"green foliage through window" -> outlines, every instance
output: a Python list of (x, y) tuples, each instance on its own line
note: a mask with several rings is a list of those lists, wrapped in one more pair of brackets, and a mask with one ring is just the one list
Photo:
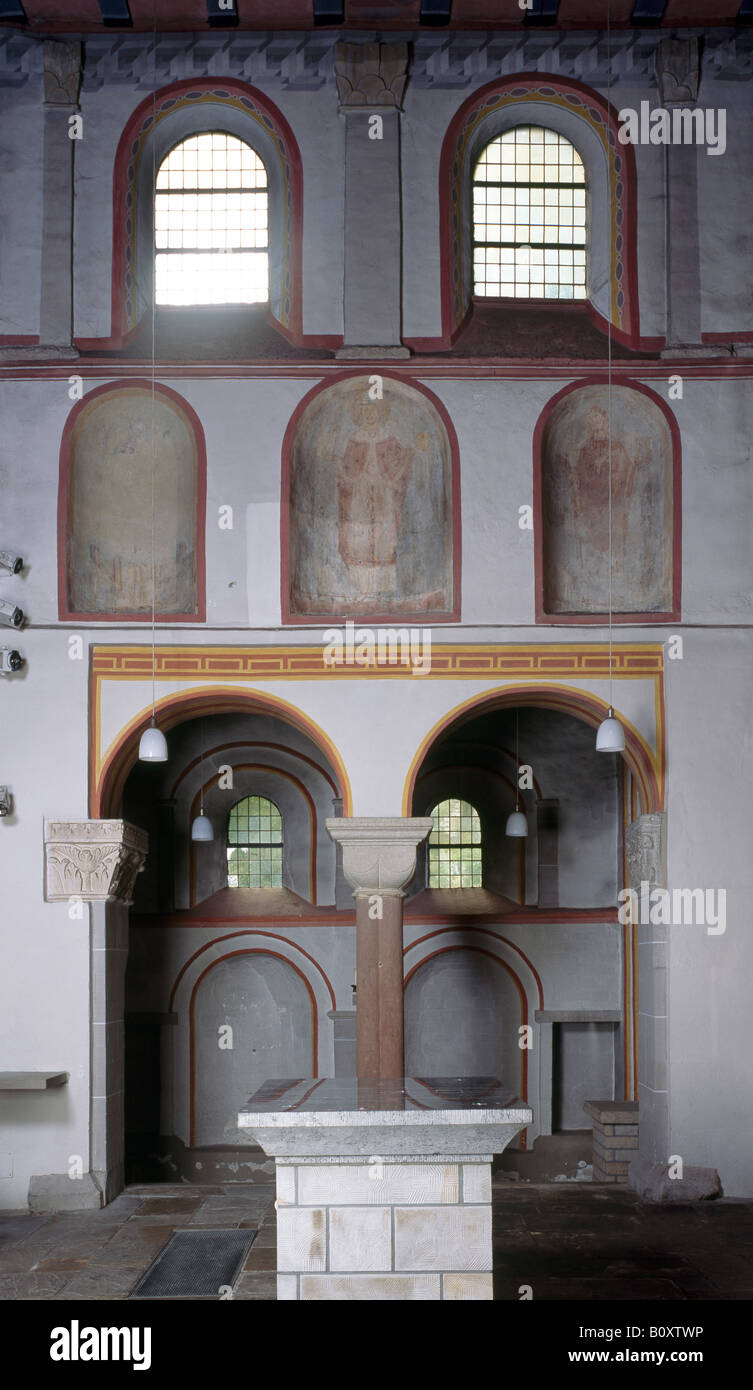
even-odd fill
[(432, 812), (433, 827), (429, 839), (429, 888), (462, 888), (482, 886), (482, 856), (480, 820), (477, 811), (468, 803), (454, 798), (438, 804)]
[(227, 881), (229, 887), (262, 888), (282, 887), (282, 859), (283, 841), (282, 818), (278, 808), (268, 799), (256, 795), (240, 801), (230, 812), (228, 820), (227, 855), (228, 870)]

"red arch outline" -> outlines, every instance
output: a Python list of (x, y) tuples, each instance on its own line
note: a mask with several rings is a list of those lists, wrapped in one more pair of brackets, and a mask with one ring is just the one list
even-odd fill
[[(470, 951), (487, 956), (508, 973), (515, 985), (521, 1002), (521, 1015), (522, 1025), (526, 1026), (528, 1022), (528, 1002), (526, 992), (521, 981), (509, 963), (482, 947), (458, 944), (439, 948), (415, 964), (404, 978), (403, 990), (404, 994), (410, 981), (419, 969), (438, 956), (455, 951)], [(528, 1067), (527, 1048), (521, 1048), (521, 1100), (527, 1103), (528, 1091)]]
[[(149, 378), (117, 378), (89, 391), (73, 407), (65, 422), (60, 444), (57, 520), (58, 613), (60, 621), (131, 622), (151, 623), (151, 613), (87, 613), (68, 609), (66, 564), (71, 438), (79, 417), (91, 404), (95, 398), (111, 393), (129, 390), (147, 391), (151, 397), (152, 383)], [(164, 624), (206, 621), (206, 489), (207, 467), (206, 442), (201, 421), (192, 406), (176, 390), (155, 381), (155, 394), (164, 396), (183, 414), (194, 442), (196, 466), (196, 610), (188, 614), (156, 614), (156, 622)]]
[[(551, 614), (544, 610), (544, 533), (542, 509), (542, 448), (545, 429), (551, 415), (561, 400), (568, 395), (593, 385), (609, 385), (609, 375), (603, 371), (592, 373), (563, 387), (545, 404), (536, 422), (533, 437), (533, 478), (535, 605), (536, 623), (568, 625), (605, 625), (606, 614)], [(682, 564), (682, 447), (681, 434), (676, 417), (666, 401), (651, 388), (630, 377), (612, 382), (612, 390), (633, 390), (646, 396), (660, 409), (669, 426), (672, 450), (672, 607), (670, 612), (645, 612), (613, 614), (613, 624), (681, 622)]]
[(128, 169), (140, 134), (145, 136), (151, 128), (155, 101), (158, 118), (177, 105), (180, 98), (188, 93), (198, 93), (197, 100), (208, 100), (212, 94), (234, 97), (256, 106), (284, 152), (290, 200), (289, 219), (290, 311), (286, 325), (269, 316), (270, 322), (292, 342), (298, 344), (302, 343), (302, 264), (303, 186), (302, 163), (298, 145), (289, 123), (274, 102), (259, 89), (236, 78), (218, 78), (182, 79), (169, 84), (140, 102), (125, 124), (117, 146), (113, 171), (113, 244), (111, 298), (111, 329), (109, 338), (75, 339), (76, 345), (84, 351), (122, 349), (137, 330), (138, 324), (129, 330), (126, 313), (126, 283), (129, 210), (128, 197), (132, 190)]
[[(499, 96), (519, 93), (521, 106), (530, 98), (533, 91), (569, 96), (573, 111), (583, 103), (597, 110), (609, 135), (609, 141), (622, 161), (623, 195), (620, 201), (621, 223), (613, 250), (623, 263), (622, 290), (624, 297), (624, 329), (612, 324), (612, 334), (621, 343), (633, 349), (657, 349), (664, 345), (664, 339), (644, 339), (640, 336), (637, 265), (637, 186), (634, 151), (631, 145), (620, 145), (617, 136), (619, 125), (615, 109), (594, 89), (579, 81), (540, 73), (524, 72), (511, 77), (495, 79), (479, 88), (465, 100), (449, 123), (442, 145), (439, 173), (440, 283), (442, 313), (442, 329), (440, 340), (405, 340), (419, 350), (441, 350), (450, 348), (464, 327), (472, 305), (471, 297), (465, 315), (458, 318), (453, 305), (454, 274), (453, 267), (455, 245), (452, 223), (458, 173), (457, 165), (462, 133), (473, 113)], [(602, 331), (606, 331), (606, 321), (587, 299), (587, 310)], [(612, 273), (610, 249), (610, 286)], [(617, 245), (621, 234), (622, 246)]]
[(211, 962), (198, 978), (193, 987), (189, 1005), (189, 1144), (192, 1148), (195, 1143), (196, 1072), (195, 1037), (195, 1002), (199, 986), (214, 967), (233, 957), (248, 954), (264, 954), (281, 960), (295, 971), (303, 981), (309, 995), (312, 1013), (312, 1056), (313, 1076), (318, 1077), (318, 1012), (314, 992), (309, 980), (300, 968), (280, 953), (263, 948), (245, 948), (237, 951), (229, 952)]
[(458, 439), (449, 411), (438, 397), (419, 380), (379, 368), (380, 377), (397, 382), (424, 395), (436, 410), (446, 431), (451, 453), (452, 537), (453, 544), (452, 607), (446, 614), (373, 614), (360, 618), (356, 615), (339, 614), (293, 615), (290, 611), (290, 497), (292, 447), (300, 419), (312, 400), (321, 393), (347, 380), (361, 377), (367, 380), (371, 372), (363, 368), (344, 370), (322, 379), (304, 395), (289, 418), (282, 445), (280, 535), (281, 545), (281, 605), (282, 623), (292, 625), (341, 624), (354, 616), (360, 625), (388, 622), (402, 625), (459, 622), (461, 615), (461, 548), (462, 544), (460, 462)]

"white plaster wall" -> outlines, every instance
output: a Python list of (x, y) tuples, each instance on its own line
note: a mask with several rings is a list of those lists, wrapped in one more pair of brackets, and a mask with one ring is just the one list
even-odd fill
[(41, 77), (36, 77), (20, 88), (0, 88), (0, 207), (2, 211), (2, 235), (0, 239), (0, 335), (35, 335), (39, 334), (40, 314), (41, 242), (43, 197), (42, 188), (43, 110), (41, 96)]
[(704, 77), (699, 94), (699, 106), (726, 110), (726, 149), (723, 155), (708, 155), (698, 152), (698, 188), (702, 294), (701, 299), (702, 330), (709, 333), (740, 332), (753, 333), (753, 285), (749, 271), (753, 254), (753, 232), (751, 228), (749, 191), (753, 174), (753, 107), (748, 83), (714, 80)]
[(2, 783), (10, 786), (15, 799), (14, 814), (0, 821), (0, 881), (4, 906), (0, 918), (0, 1070), (67, 1070), (71, 1080), (65, 1088), (42, 1095), (17, 1094), (0, 1096), (0, 1155), (12, 1155), (13, 1178), (0, 1178), (0, 1208), (24, 1208), (31, 1174), (67, 1173), (72, 1156), (82, 1156), (84, 1174), (89, 1168), (89, 910), (85, 907), (83, 920), (69, 920), (67, 904), (43, 903), (43, 818), (77, 818), (86, 816), (87, 661), (69, 662), (65, 633), (30, 631), (19, 641), (30, 660), (29, 671), (2, 684)]
[(674, 887), (726, 888), (726, 932), (710, 936), (702, 925), (671, 927), (668, 977), (670, 1152), (682, 1156), (685, 1162), (718, 1168), (726, 1196), (753, 1196), (753, 1149), (750, 1138), (751, 1099), (753, 1095), (753, 1028), (749, 984), (753, 975), (753, 936), (750, 905), (753, 898), (753, 862), (750, 851), (753, 732), (750, 693), (753, 682), (753, 645), (749, 632), (695, 631), (686, 635), (683, 662), (668, 663), (667, 688), (669, 727), (668, 884)]

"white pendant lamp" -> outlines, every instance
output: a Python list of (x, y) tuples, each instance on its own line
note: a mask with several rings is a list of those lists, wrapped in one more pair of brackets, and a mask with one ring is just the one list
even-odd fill
[(194, 818), (191, 829), (191, 837), (192, 841), (213, 841), (214, 835), (212, 824), (208, 817), (204, 813), (202, 807), (199, 815)]
[[(508, 816), (505, 829), (505, 836), (513, 838), (522, 838), (528, 836), (528, 827), (526, 814), (520, 810), (519, 799), (516, 791), (516, 809)], [(516, 708), (516, 737), (515, 741), (516, 749), (516, 788), (518, 785), (518, 779), (520, 771), (519, 760), (519, 713)]]
[(526, 837), (528, 833), (527, 817), (516, 806), (516, 811), (510, 814), (507, 819), (505, 831), (506, 836), (516, 838)]
[[(157, 726), (155, 686), (156, 656), (155, 636), (156, 618), (155, 513), (155, 477), (156, 467), (155, 444), (155, 385), (156, 363), (155, 335), (156, 291), (155, 273), (153, 268), (152, 325), (151, 404), (151, 556), (152, 578), (152, 713), (150, 724), (141, 736), (138, 756), (140, 761), (152, 763), (168, 761), (168, 751), (165, 736)], [(153, 100), (153, 130), (155, 112), (156, 88)], [(155, 157), (153, 140), (153, 176)], [(156, 180), (154, 176), (151, 186), (155, 186)]]
[(166, 762), (168, 758), (167, 742), (164, 735), (156, 725), (156, 719), (153, 713), (149, 725), (142, 735), (140, 740), (138, 757), (140, 761), (151, 762)]
[[(599, 725), (596, 737), (596, 751), (604, 753), (622, 752), (625, 748), (624, 729), (614, 715), (613, 700), (613, 554), (612, 499), (612, 354), (611, 317), (607, 317), (608, 338), (608, 559), (609, 643), (609, 706), (607, 718)], [(610, 5), (607, 9), (608, 48), (608, 72), (607, 101), (610, 101), (611, 81), (611, 28)], [(612, 166), (610, 161), (609, 168), (610, 192), (610, 209), (613, 202), (612, 187)]]
[[(198, 816), (194, 818), (191, 828), (191, 840), (201, 842), (213, 841), (214, 837), (214, 833), (212, 824), (209, 818), (204, 814), (203, 793), (203, 781), (202, 783), (200, 801), (200, 811)], [(201, 727), (202, 733), (202, 750), (204, 745), (203, 730), (203, 720)]]
[(596, 750), (600, 752), (621, 752), (625, 750), (625, 739), (623, 726), (614, 716), (614, 709), (610, 706), (607, 717), (600, 725), (597, 731), (596, 744)]

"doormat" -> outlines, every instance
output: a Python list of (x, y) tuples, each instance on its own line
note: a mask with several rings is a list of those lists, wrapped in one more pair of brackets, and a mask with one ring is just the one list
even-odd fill
[(256, 1230), (227, 1229), (206, 1231), (176, 1231), (131, 1292), (129, 1298), (220, 1298), (234, 1283), (256, 1235)]

